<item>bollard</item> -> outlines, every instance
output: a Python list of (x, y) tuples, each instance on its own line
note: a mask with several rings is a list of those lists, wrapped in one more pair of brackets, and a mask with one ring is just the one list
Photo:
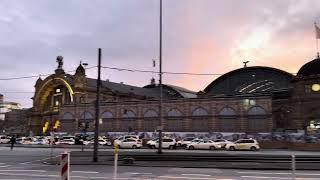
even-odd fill
[(70, 154), (66, 152), (62, 154), (61, 155), (61, 180), (70, 180)]
[(295, 179), (296, 163), (295, 155), (292, 154), (291, 157), (292, 172), (292, 179)]
[(118, 156), (119, 148), (118, 144), (115, 144), (114, 149), (114, 179), (117, 179), (117, 172), (118, 160)]

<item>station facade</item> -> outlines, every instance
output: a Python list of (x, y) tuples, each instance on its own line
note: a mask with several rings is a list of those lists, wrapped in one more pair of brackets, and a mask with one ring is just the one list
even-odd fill
[[(263, 66), (244, 67), (227, 73), (216, 79), (200, 92), (194, 92), (181, 87), (170, 85), (163, 85), (163, 93), (162, 124), (164, 131), (171, 132), (268, 132), (278, 129), (291, 129), (316, 131), (320, 122), (320, 61), (319, 57), (304, 65), (295, 76), (282, 70)], [(53, 74), (44, 79), (40, 78), (36, 81), (31, 120), (29, 124), (31, 130), (36, 134), (41, 133), (45, 123), (54, 124), (59, 121), (59, 132), (76, 133), (86, 131), (93, 131), (95, 115), (94, 107), (96, 100), (96, 79), (87, 78), (85, 68), (80, 64), (74, 74), (65, 73), (63, 69), (63, 59), (60, 55), (57, 59), (58, 67)], [(159, 86), (153, 79), (150, 84), (143, 87), (140, 87), (108, 81), (101, 81), (101, 103), (99, 119), (99, 132), (154, 132), (159, 124), (159, 99), (160, 95)]]

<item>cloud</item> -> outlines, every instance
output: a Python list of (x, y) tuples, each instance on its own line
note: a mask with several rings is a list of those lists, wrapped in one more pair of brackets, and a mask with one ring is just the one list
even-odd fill
[[(20, 76), (53, 73), (56, 66), (55, 59), (58, 54), (64, 56), (65, 70), (74, 70), (81, 60), (92, 66), (97, 65), (97, 47), (103, 48), (103, 65), (108, 66), (114, 66), (126, 68), (147, 69), (156, 70), (152, 65), (152, 59), (158, 59), (159, 39), (159, 0), (97, 0), (93, 2), (84, 0), (57, 1), (45, 0), (41, 1), (31, 0), (27, 2), (16, 0), (3, 0), (0, 9), (0, 64), (1, 68), (0, 77)], [(223, 1), (201, 0), (163, 0), (163, 63), (165, 71), (209, 73), (223, 73), (243, 66), (242, 60), (250, 60), (249, 65), (261, 65), (277, 67), (290, 72), (296, 72), (299, 67), (315, 56), (313, 22), (320, 19), (320, 2), (313, 0), (306, 1), (302, 0), (248, 1), (250, 0), (239, 1), (227, 0)], [(204, 89), (217, 76), (198, 76), (164, 75), (164, 82), (168, 84), (177, 84), (196, 91)], [(143, 74), (128, 72), (121, 72), (104, 69), (102, 77), (113, 81), (142, 86), (148, 84), (151, 77), (158, 77), (154, 74)], [(36, 79), (9, 81), (0, 81), (1, 91), (32, 91)], [(8, 100), (21, 102), (25, 106), (31, 106), (30, 93), (18, 95), (4, 93)], [(91, 69), (88, 73), (89, 77), (96, 77), (96, 71)]]

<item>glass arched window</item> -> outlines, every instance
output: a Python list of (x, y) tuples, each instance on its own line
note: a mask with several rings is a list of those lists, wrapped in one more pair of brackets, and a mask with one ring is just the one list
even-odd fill
[(220, 116), (235, 116), (236, 114), (235, 110), (233, 108), (229, 107), (226, 107), (222, 109), (219, 113)]
[(176, 109), (172, 109), (168, 112), (168, 116), (171, 117), (175, 117), (182, 116), (182, 114), (180, 110)]
[(103, 119), (113, 118), (113, 114), (111, 112), (107, 111), (103, 112), (103, 114), (101, 116), (102, 120)]
[(208, 112), (203, 108), (199, 107), (200, 108), (196, 108), (192, 113), (192, 116), (208, 116)]
[(248, 111), (248, 115), (266, 115), (266, 111), (261, 107), (259, 106), (253, 106), (255, 107), (251, 107)]
[(219, 113), (220, 131), (225, 132), (232, 132), (236, 131), (236, 127), (240, 124), (239, 123), (236, 118), (237, 113), (236, 112), (233, 108), (229, 107), (224, 107)]
[(69, 112), (67, 112), (63, 115), (62, 120), (70, 120), (74, 119), (74, 115)]
[(147, 110), (144, 114), (144, 117), (158, 117), (158, 113), (154, 110), (150, 109), (151, 110)]
[(94, 118), (93, 114), (92, 113), (85, 111), (87, 112), (82, 113), (80, 117), (81, 120), (93, 120)]
[(266, 111), (261, 107), (259, 106), (254, 106), (250, 108), (247, 113), (248, 115), (248, 119), (249, 131), (254, 132), (263, 132), (268, 131), (268, 119)]
[(129, 110), (125, 110), (123, 116), (121, 117), (126, 118), (132, 118), (136, 117), (135, 113), (133, 111)]

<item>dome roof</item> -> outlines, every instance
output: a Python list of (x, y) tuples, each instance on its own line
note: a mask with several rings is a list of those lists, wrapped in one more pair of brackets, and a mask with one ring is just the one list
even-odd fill
[(320, 59), (319, 57), (307, 63), (301, 67), (297, 74), (299, 76), (307, 76), (316, 75), (320, 75)]
[(204, 91), (206, 95), (231, 95), (253, 93), (260, 93), (269, 92), (286, 89), (290, 88), (290, 82), (293, 78), (293, 75), (279, 69), (269, 67), (259, 66), (253, 66), (251, 67), (247, 67), (234, 70), (227, 73), (219, 77), (206, 87)]

